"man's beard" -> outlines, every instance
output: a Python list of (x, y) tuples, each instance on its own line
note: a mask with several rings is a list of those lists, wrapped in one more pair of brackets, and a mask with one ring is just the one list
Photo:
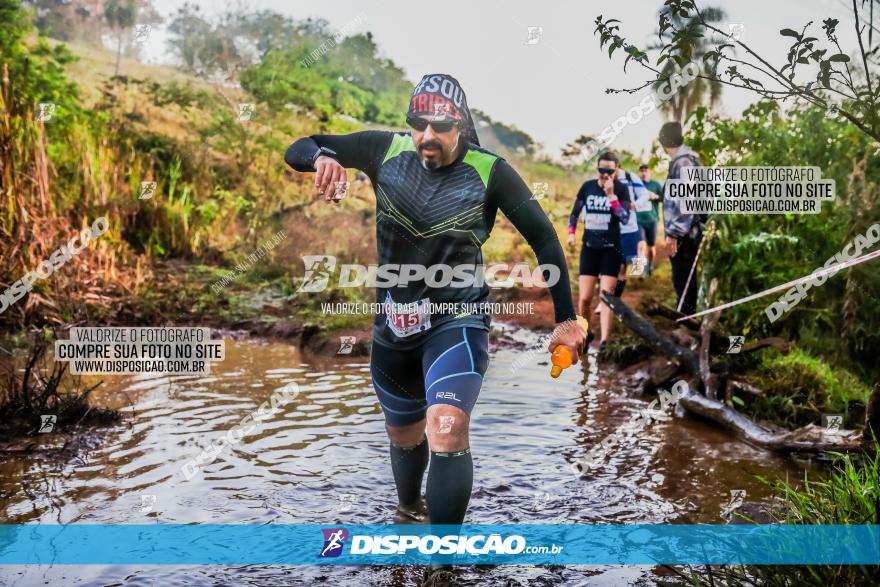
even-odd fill
[[(435, 147), (437, 149), (438, 153), (437, 157), (429, 160), (423, 156), (421, 157), (421, 161), (424, 168), (432, 172), (442, 166), (443, 162), (446, 158), (446, 152), (442, 146), (436, 142), (428, 142), (430, 143), (425, 143), (419, 146), (420, 153), (422, 149), (427, 146)], [(453, 153), (458, 146), (458, 137), (456, 137), (455, 143), (452, 147)]]
[(439, 143), (433, 142), (421, 144), (419, 147), (420, 154), (425, 147), (434, 147), (437, 151), (436, 157), (429, 159), (422, 155), (421, 157), (421, 161), (424, 168), (431, 171), (435, 170), (440, 167), (445, 157), (445, 154), (443, 148)]

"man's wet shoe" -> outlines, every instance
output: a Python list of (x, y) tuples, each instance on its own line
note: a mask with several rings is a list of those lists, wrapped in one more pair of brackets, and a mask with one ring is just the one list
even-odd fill
[(451, 565), (431, 565), (426, 578), (422, 583), (422, 587), (453, 587), (460, 584), (455, 580), (455, 576)]
[(424, 498), (420, 498), (417, 502), (411, 506), (403, 506), (399, 505), (394, 515), (394, 524), (424, 524), (429, 523), (426, 504)]

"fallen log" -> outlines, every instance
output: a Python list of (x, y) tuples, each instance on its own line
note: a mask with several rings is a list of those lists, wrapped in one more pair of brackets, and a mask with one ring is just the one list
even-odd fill
[(692, 350), (699, 348), (699, 343), (696, 337), (686, 328), (682, 327), (678, 327), (667, 334), (675, 343)]
[(636, 380), (636, 388), (643, 394), (649, 395), (657, 393), (658, 389), (666, 385), (674, 376), (679, 370), (678, 362), (661, 355), (655, 355), (650, 359), (640, 364), (641, 366), (632, 377)]
[(613, 313), (631, 330), (645, 340), (651, 347), (665, 355), (675, 359), (690, 373), (699, 375), (699, 364), (697, 355), (692, 351), (675, 343), (667, 336), (658, 332), (653, 324), (624, 304), (621, 299), (603, 291), (600, 295), (603, 301), (611, 308)]
[[(661, 316), (673, 320), (677, 320), (684, 317), (685, 314), (661, 304), (651, 304), (646, 307), (645, 311), (648, 316)], [(699, 331), (700, 323), (694, 319), (685, 319), (678, 323), (685, 326), (695, 331)]]
[[(786, 353), (790, 350), (791, 343), (780, 337), (769, 337), (764, 339), (746, 344), (741, 348), (740, 353), (746, 353), (751, 352), (768, 347), (773, 347), (781, 352)], [(671, 320), (678, 320), (686, 315), (666, 306), (654, 303), (647, 306), (644, 313), (648, 316), (659, 316), (667, 318)], [(712, 347), (718, 349), (727, 349), (729, 345), (728, 338), (712, 332)], [(689, 319), (676, 323), (698, 333), (701, 328), (701, 323), (694, 319)], [(682, 334), (677, 334), (676, 338), (682, 338)]]
[[(856, 430), (826, 430), (812, 424), (793, 431), (783, 430), (772, 430), (753, 421), (749, 418), (721, 402), (695, 391), (702, 384), (702, 389), (711, 389), (703, 375), (704, 370), (711, 382), (714, 375), (708, 367), (708, 349), (705, 350), (705, 359), (701, 361), (704, 349), (700, 348), (700, 356), (689, 349), (678, 345), (655, 328), (649, 321), (628, 307), (619, 298), (602, 291), (600, 296), (624, 325), (641, 337), (655, 350), (677, 360), (680, 366), (693, 377), (687, 392), (680, 396), (676, 406), (677, 414), (684, 410), (710, 420), (733, 432), (740, 439), (759, 447), (784, 453), (798, 451), (803, 452), (850, 451), (865, 447), (864, 436)], [(875, 389), (868, 405), (874, 408), (866, 410), (868, 419), (880, 428), (880, 384)], [(711, 327), (707, 327), (701, 334), (704, 341), (711, 340)]]
[(679, 398), (678, 402), (688, 411), (717, 423), (731, 431), (739, 438), (759, 447), (779, 452), (815, 452), (836, 451), (845, 452), (859, 449), (863, 446), (861, 432), (852, 430), (842, 430), (831, 432), (821, 427), (811, 424), (793, 431), (770, 430), (720, 402), (710, 399), (695, 392), (690, 391)]
[(670, 380), (679, 370), (679, 365), (677, 361), (666, 357), (655, 357), (651, 362), (649, 372), (650, 382), (655, 389)]

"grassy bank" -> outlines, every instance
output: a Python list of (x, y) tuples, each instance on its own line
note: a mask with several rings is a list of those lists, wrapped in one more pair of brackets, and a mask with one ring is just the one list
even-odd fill
[[(880, 523), (880, 447), (875, 438), (873, 454), (838, 455), (825, 480), (819, 481), (805, 478), (802, 484), (761, 479), (763, 483), (772, 486), (781, 503), (772, 523), (785, 524), (824, 524), (837, 525), (846, 524), (875, 525)], [(759, 585), (775, 587), (800, 586), (828, 587), (873, 586), (880, 582), (880, 566), (860, 565), (787, 565), (737, 566), (720, 566), (693, 567), (683, 572), (676, 570), (677, 574), (689, 584), (698, 587), (717, 585), (736, 587)]]

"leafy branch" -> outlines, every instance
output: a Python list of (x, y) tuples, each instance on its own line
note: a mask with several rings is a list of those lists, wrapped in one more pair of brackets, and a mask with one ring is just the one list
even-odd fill
[[(840, 44), (837, 32), (840, 21), (832, 18), (823, 19), (820, 34), (811, 36), (812, 21), (797, 29), (787, 27), (780, 30), (780, 35), (791, 39), (791, 45), (778, 66), (737, 37), (718, 29), (693, 0), (666, 0), (658, 16), (659, 53), (652, 65), (648, 50), (640, 49), (621, 34), (619, 20), (597, 16), (595, 32), (599, 37), (600, 48), (608, 47), (609, 59), (618, 48), (627, 54), (624, 67), (632, 60), (655, 75), (653, 79), (637, 88), (605, 90), (612, 93), (623, 92), (632, 93), (652, 84), (662, 83), (669, 73), (661, 75), (660, 66), (669, 59), (680, 69), (696, 59), (702, 62), (699, 78), (753, 92), (765, 98), (784, 101), (790, 99), (802, 100), (839, 114), (873, 139), (880, 141), (880, 83), (873, 83), (870, 58), (877, 53), (877, 48), (872, 47), (873, 11), (866, 17), (862, 13), (870, 8), (870, 0), (851, 0), (858, 47), (853, 49), (862, 65), (856, 66)], [(697, 56), (696, 47), (707, 38), (712, 38), (711, 48)], [(737, 49), (745, 53), (738, 57)]]

